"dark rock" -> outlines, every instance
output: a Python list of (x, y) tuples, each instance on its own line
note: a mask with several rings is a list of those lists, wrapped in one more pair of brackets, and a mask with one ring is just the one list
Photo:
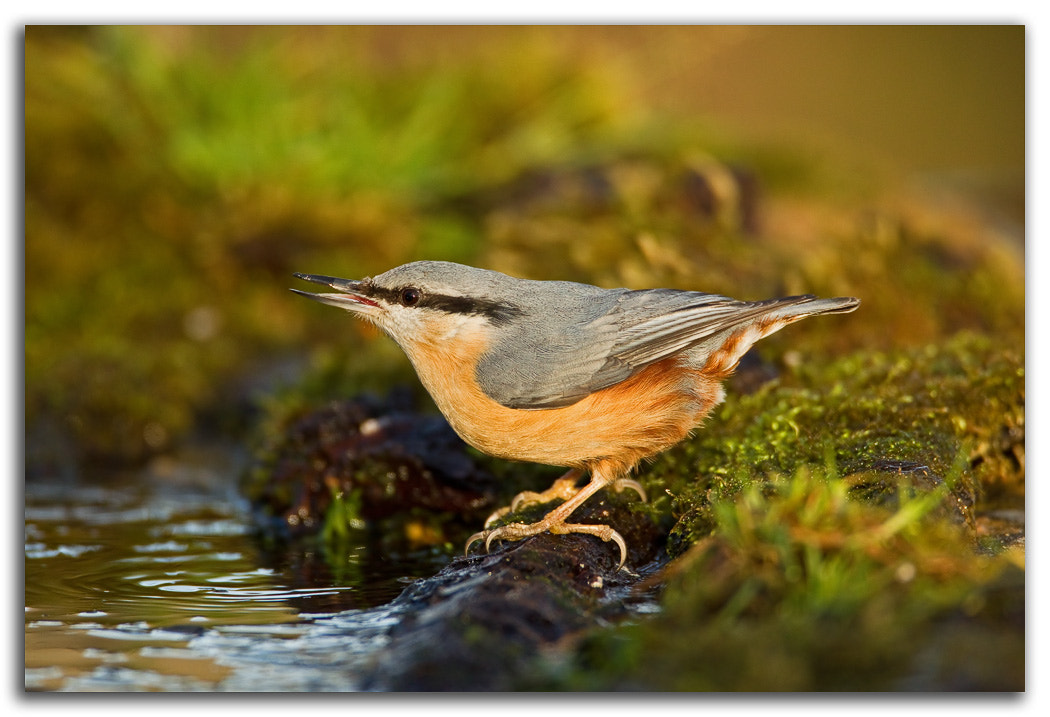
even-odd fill
[(542, 689), (550, 663), (542, 658), (556, 652), (575, 636), (603, 621), (621, 618), (629, 613), (624, 600), (641, 578), (630, 566), (645, 565), (644, 574), (655, 567), (659, 530), (643, 512), (630, 510), (630, 499), (614, 496), (582, 507), (574, 517), (582, 522), (607, 521), (623, 534), (630, 548), (626, 569), (617, 571), (618, 549), (591, 536), (542, 534), (519, 542), (500, 544), (490, 553), (456, 558), (434, 577), (415, 583), (393, 603), (405, 607), (405, 618), (390, 632), (391, 642), (378, 658), (365, 684), (367, 689), (403, 691), (491, 691)]
[(290, 536), (315, 533), (325, 524), (326, 512), (335, 500), (345, 500), (351, 520), (376, 521), (417, 511), (433, 514), (458, 514), (469, 520), (481, 520), (493, 508), (497, 480), (469, 454), (466, 446), (441, 416), (418, 413), (400, 404), (397, 398), (381, 400), (366, 395), (351, 400), (335, 402), (294, 419), (273, 446), (264, 449), (249, 492), (254, 502), (263, 507)]

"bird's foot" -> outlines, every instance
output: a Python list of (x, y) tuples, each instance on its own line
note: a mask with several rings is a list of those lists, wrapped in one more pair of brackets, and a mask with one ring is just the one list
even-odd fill
[[(603, 479), (600, 474), (592, 476), (591, 481), (580, 489), (575, 486), (582, 473), (579, 469), (573, 469), (560, 478), (548, 489), (540, 493), (524, 492), (515, 497), (508, 507), (495, 512), (485, 523), (485, 529), (471, 536), (466, 545), (466, 553), (474, 542), (482, 541), (487, 552), (494, 540), (519, 540), (547, 531), (553, 534), (581, 533), (595, 536), (606, 542), (615, 542), (620, 549), (620, 560), (618, 568), (624, 565), (627, 553), (626, 544), (621, 535), (610, 526), (601, 524), (578, 524), (566, 522), (569, 516), (592, 495), (603, 487), (610, 485), (618, 492), (628, 488), (638, 493), (642, 500), (646, 499), (645, 491), (637, 481), (626, 478), (611, 480)], [(525, 504), (546, 502), (560, 497), (564, 502), (552, 510), (541, 520), (532, 524), (512, 523), (494, 528), (488, 527), (495, 521)]]
[(487, 528), (495, 522), (506, 515), (514, 512), (524, 505), (544, 503), (559, 499), (566, 501), (576, 495), (579, 490), (575, 485), (582, 474), (580, 470), (574, 469), (569, 471), (553, 483), (551, 487), (541, 492), (525, 491), (518, 494), (512, 499), (509, 505), (495, 511), (485, 520), (484, 527)]
[[(525, 491), (518, 494), (511, 500), (510, 504), (495, 511), (485, 520), (484, 527), (488, 528), (498, 520), (526, 505), (544, 503), (559, 499), (566, 501), (576, 495), (579, 489), (575, 486), (583, 472), (577, 468), (569, 471), (557, 480), (547, 489), (541, 492)], [(647, 502), (647, 495), (643, 487), (638, 481), (628, 478), (619, 478), (612, 483), (612, 487), (618, 494), (626, 489), (634, 490), (643, 502)]]
[(493, 540), (519, 540), (548, 531), (554, 534), (582, 533), (595, 536), (606, 542), (613, 541), (620, 548), (620, 559), (617, 569), (623, 568), (627, 555), (627, 546), (621, 535), (610, 526), (602, 524), (573, 524), (551, 520), (551, 515), (544, 519), (533, 524), (512, 523), (489, 530), (484, 530), (473, 535), (467, 541), (466, 548), (467, 552), (475, 541), (482, 541), (487, 553)]

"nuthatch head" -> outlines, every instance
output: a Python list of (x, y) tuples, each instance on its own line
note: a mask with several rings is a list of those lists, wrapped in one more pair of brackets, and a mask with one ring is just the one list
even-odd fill
[[(296, 273), (300, 279), (329, 286), (339, 293), (297, 293), (346, 310), (377, 325), (401, 346), (441, 412), (461, 437), (479, 450), (499, 457), (568, 467), (572, 470), (544, 493), (523, 493), (510, 505), (561, 498), (566, 501), (535, 524), (512, 523), (478, 533), (468, 541), (516, 540), (545, 531), (587, 533), (619, 544), (622, 565), (627, 553), (623, 539), (610, 526), (570, 524), (565, 519), (594, 492), (608, 485), (645, 492), (627, 475), (639, 461), (669, 448), (687, 436), (725, 396), (721, 384), (753, 343), (790, 323), (812, 315), (855, 311), (857, 298), (818, 299), (808, 295), (749, 302), (694, 291), (606, 289), (573, 282), (523, 280), (496, 272), (447, 262), (419, 261), (358, 281)], [(579, 490), (574, 485), (585, 471), (592, 479)], [(494, 513), (485, 526), (508, 511)]]

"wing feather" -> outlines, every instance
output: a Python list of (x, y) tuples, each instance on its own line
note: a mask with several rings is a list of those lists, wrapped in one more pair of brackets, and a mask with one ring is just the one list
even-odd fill
[(573, 322), (571, 309), (543, 324), (548, 330), (537, 330), (537, 323), (525, 321), (518, 332), (504, 339), (483, 358), (478, 367), (478, 381), (488, 395), (505, 406), (522, 409), (554, 408), (573, 404), (589, 394), (620, 382), (655, 362), (687, 350), (708, 339), (785, 305), (812, 301), (810, 296), (754, 302), (737, 301), (725, 296), (665, 289), (635, 291), (611, 290), (587, 307), (586, 320)]
[(811, 300), (810, 296), (794, 297), (757, 302), (744, 302), (713, 295), (700, 295), (701, 299), (666, 314), (655, 316), (630, 326), (625, 326), (613, 347), (612, 356), (640, 368), (686, 349), (708, 338), (739, 325), (753, 320), (786, 303), (801, 303)]

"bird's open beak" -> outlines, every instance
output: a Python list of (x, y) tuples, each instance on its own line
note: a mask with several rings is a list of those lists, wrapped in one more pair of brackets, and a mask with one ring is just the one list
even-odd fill
[(326, 304), (352, 311), (361, 312), (366, 312), (370, 309), (379, 308), (378, 304), (363, 293), (363, 282), (327, 276), (295, 273), (295, 277), (307, 281), (328, 286), (337, 290), (342, 293), (310, 293), (291, 288), (293, 292)]

